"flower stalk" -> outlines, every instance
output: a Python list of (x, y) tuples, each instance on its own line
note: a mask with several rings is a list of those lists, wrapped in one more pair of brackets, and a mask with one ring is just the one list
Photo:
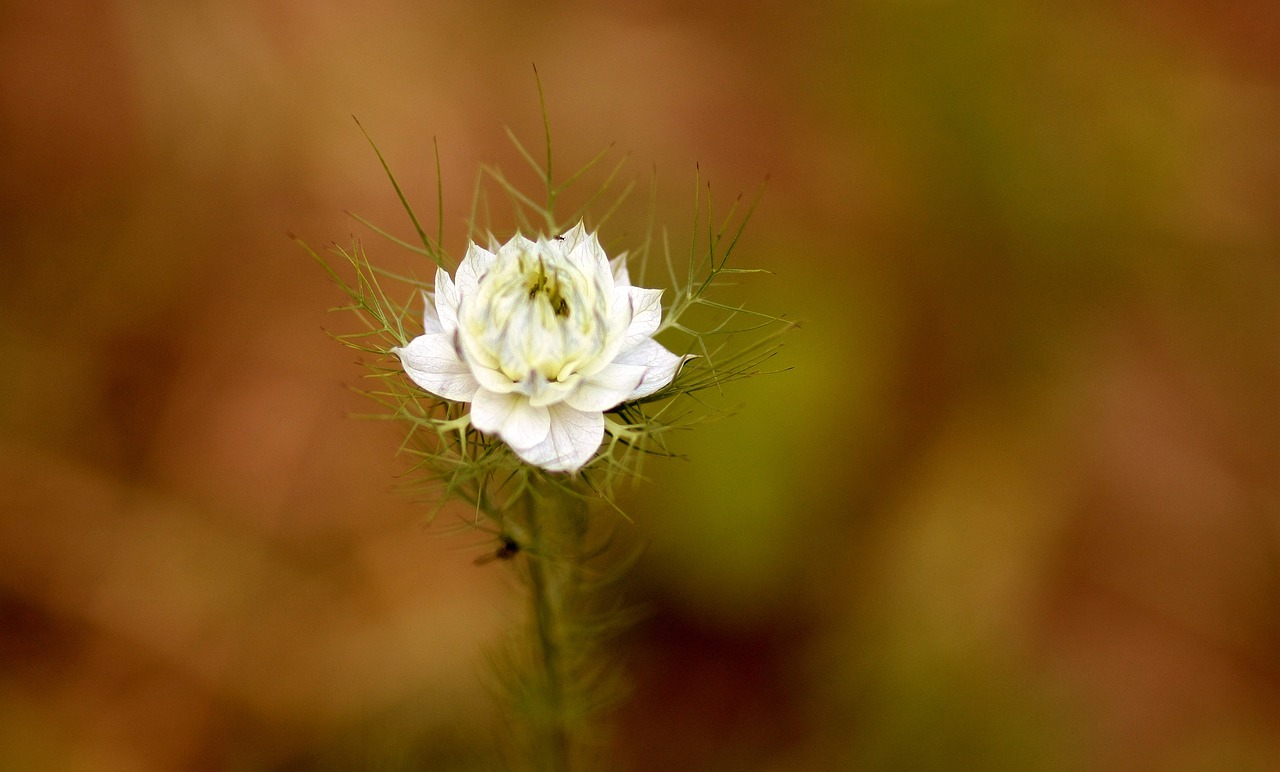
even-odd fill
[(541, 667), (539, 682), (541, 698), (534, 701), (546, 711), (535, 724), (543, 731), (534, 741), (541, 751), (533, 756), (543, 760), (546, 772), (570, 772), (574, 748), (581, 744), (576, 736), (579, 723), (570, 712), (570, 696), (566, 689), (569, 679), (565, 664), (575, 657), (568, 649), (570, 639), (566, 634), (569, 624), (571, 598), (580, 588), (580, 567), (578, 562), (586, 532), (586, 519), (576, 506), (569, 510), (543, 509), (553, 499), (540, 499), (531, 489), (523, 496), (526, 527), (530, 544), (527, 553), (527, 572), (538, 657)]

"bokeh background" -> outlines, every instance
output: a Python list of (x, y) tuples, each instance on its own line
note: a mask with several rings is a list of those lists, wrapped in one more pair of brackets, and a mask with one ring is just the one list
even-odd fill
[[(363, 230), (344, 210), (411, 234), (353, 115), (373, 134), (422, 212), (435, 212), (434, 136), (445, 182), (446, 246), (459, 250), (478, 163), (520, 168), (503, 126), (535, 145), (542, 135), (531, 63), (545, 84), (561, 170), (614, 143), (642, 184), (658, 169), (656, 212), (680, 244), (691, 226), (695, 164), (721, 204), (771, 178), (737, 260), (775, 273), (748, 281), (738, 297), (801, 322), (778, 361), (791, 369), (726, 394), (739, 414), (677, 440), (691, 460), (650, 463), (651, 481), (625, 497), (647, 550), (625, 592), (652, 613), (616, 644), (634, 680), (634, 697), (612, 718), (606, 767), (619, 770), (1280, 769), (1280, 73), (1278, 6), (1270, 0), (1073, 2), (560, 3), (240, 0), (4, 0), (0, 24), (0, 768), (18, 770), (489, 769), (503, 727), (484, 684), (486, 655), (520, 619), (518, 592), (498, 565), (472, 566), (491, 546), (396, 491), (398, 428), (347, 417), (362, 410), (356, 356), (325, 336), (350, 321), (325, 312), (342, 297), (286, 233), (318, 245), (360, 238), (380, 264), (423, 273), (410, 256)], [(604, 236), (619, 248), (640, 234), (649, 206), (643, 193), (624, 204)]]

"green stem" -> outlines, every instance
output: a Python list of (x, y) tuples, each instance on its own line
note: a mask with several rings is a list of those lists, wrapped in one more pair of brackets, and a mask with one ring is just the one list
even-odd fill
[(533, 495), (529, 493), (526, 517), (530, 543), (528, 567), (534, 624), (538, 646), (538, 656), (542, 669), (545, 706), (548, 714), (539, 723), (543, 725), (546, 735), (538, 745), (545, 748), (545, 753), (540, 753), (547, 769), (557, 772), (569, 771), (569, 734), (565, 719), (559, 614), (551, 595), (546, 568), (546, 545), (537, 504)]

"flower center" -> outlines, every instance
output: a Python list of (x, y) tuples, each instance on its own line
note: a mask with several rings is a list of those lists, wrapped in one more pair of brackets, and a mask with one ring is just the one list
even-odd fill
[(560, 283), (554, 274), (548, 275), (544, 261), (540, 260), (537, 263), (537, 271), (530, 277), (529, 300), (533, 302), (538, 302), (540, 298), (547, 302), (555, 316), (568, 318), (569, 314), (569, 306), (567, 301), (561, 294)]
[(500, 371), (532, 396), (550, 383), (563, 382), (574, 377), (578, 370), (601, 355), (606, 345), (607, 300), (604, 289), (551, 246), (541, 245), (536, 249), (503, 252), (479, 281), (473, 295), (465, 299), (460, 310), (460, 331), (464, 350), (476, 362)]

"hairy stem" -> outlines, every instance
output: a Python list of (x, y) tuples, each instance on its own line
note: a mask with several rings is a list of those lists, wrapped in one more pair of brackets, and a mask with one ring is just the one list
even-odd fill
[(538, 744), (543, 767), (554, 772), (565, 772), (569, 771), (569, 732), (565, 715), (564, 677), (562, 671), (562, 624), (557, 601), (552, 597), (546, 546), (538, 503), (531, 493), (525, 497), (527, 502), (526, 515), (530, 542), (528, 569), (534, 625), (536, 632), (538, 658), (542, 673), (545, 707), (548, 714), (543, 718), (544, 736)]
[(582, 546), (586, 528), (585, 512), (561, 490), (544, 488), (526, 491), (523, 510), (527, 540), (526, 559), (534, 635), (536, 642), (534, 663), (539, 672), (529, 675), (536, 707), (534, 747), (538, 768), (550, 772), (569, 772), (574, 768), (575, 750), (580, 744), (581, 723), (574, 707), (574, 669), (584, 653), (576, 650), (582, 642), (580, 635), (575, 634), (576, 615), (580, 610)]

